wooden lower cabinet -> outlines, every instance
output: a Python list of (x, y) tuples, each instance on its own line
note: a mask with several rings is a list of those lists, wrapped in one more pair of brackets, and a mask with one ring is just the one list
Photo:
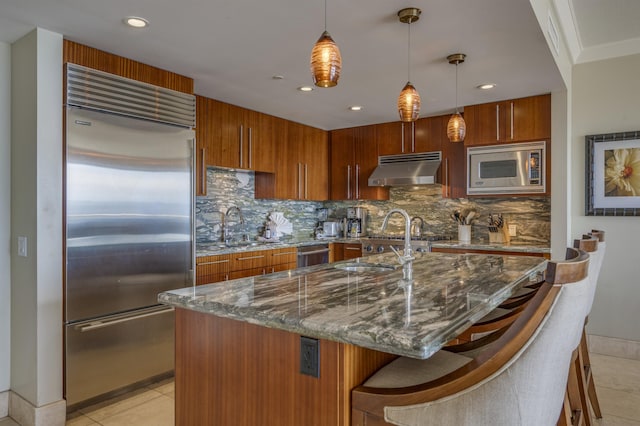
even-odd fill
[(294, 247), (243, 252), (220, 255), (198, 257), (196, 261), (197, 266), (196, 279), (197, 286), (232, 279), (244, 278), (254, 276), (293, 269), (297, 268), (297, 249)]
[(183, 309), (176, 309), (175, 414), (176, 426), (197, 425), (238, 425), (289, 426), (310, 425), (345, 426), (351, 424), (350, 391), (396, 356), (347, 344), (324, 340), (319, 341), (320, 378), (300, 374), (300, 335), (288, 332)]
[(223, 255), (204, 256), (196, 258), (196, 285), (200, 285), (227, 280), (229, 279), (230, 265), (230, 255), (225, 254)]
[(530, 256), (543, 257), (550, 260), (550, 254), (548, 253), (529, 252), (515, 251), (492, 250), (476, 249), (448, 248), (444, 248), (432, 247), (431, 251), (434, 252), (448, 253), (463, 254), (467, 253), (490, 254), (502, 255), (519, 256)]
[(333, 243), (333, 259), (329, 261), (338, 261), (352, 259), (362, 257), (362, 243)]

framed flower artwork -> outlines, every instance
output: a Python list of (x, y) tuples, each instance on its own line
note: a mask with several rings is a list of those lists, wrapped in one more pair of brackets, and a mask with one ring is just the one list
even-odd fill
[(585, 136), (586, 148), (586, 179), (585, 214), (593, 216), (640, 216), (640, 131), (627, 132)]

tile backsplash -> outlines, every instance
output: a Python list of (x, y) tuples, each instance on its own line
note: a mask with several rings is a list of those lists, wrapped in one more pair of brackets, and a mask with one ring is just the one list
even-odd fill
[[(246, 232), (251, 240), (260, 235), (270, 212), (280, 212), (293, 223), (293, 238), (307, 238), (312, 236), (317, 219), (316, 208), (328, 207), (330, 217), (338, 219), (345, 217), (347, 207), (357, 206), (369, 209), (368, 232), (379, 233), (385, 213), (394, 207), (406, 210), (409, 215), (423, 217), (425, 224), (425, 233), (457, 236), (457, 226), (450, 216), (455, 209), (476, 208), (480, 218), (472, 224), (472, 238), (488, 240), (487, 220), (489, 214), (502, 213), (506, 220), (517, 227), (517, 236), (511, 238), (513, 242), (550, 243), (550, 197), (530, 197), (451, 199), (442, 198), (440, 184), (414, 187), (391, 187), (389, 201), (336, 201), (318, 202), (283, 200), (254, 200), (254, 172), (210, 167), (207, 174), (208, 194), (196, 199), (197, 242), (201, 243), (221, 240), (223, 217), (229, 207), (236, 206), (241, 209), (245, 223), (242, 231), (235, 212), (228, 217), (228, 223), (236, 236)], [(401, 233), (404, 225), (400, 214), (391, 218), (387, 231), (393, 233)]]

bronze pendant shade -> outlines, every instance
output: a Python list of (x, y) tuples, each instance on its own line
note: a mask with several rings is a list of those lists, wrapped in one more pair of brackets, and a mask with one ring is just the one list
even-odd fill
[(417, 120), (419, 116), (421, 104), (420, 95), (410, 81), (410, 72), (411, 30), (410, 32), (411, 23), (417, 21), (422, 11), (417, 8), (405, 8), (398, 12), (399, 22), (408, 24), (408, 54), (407, 59), (408, 77), (407, 81), (398, 98), (397, 105), (401, 122), (412, 122)]
[(315, 85), (321, 87), (332, 87), (337, 85), (340, 75), (342, 62), (340, 52), (338, 47), (327, 31), (325, 30), (312, 49), (310, 62), (313, 79)]
[(457, 99), (458, 91), (458, 83), (457, 68), (458, 64), (464, 62), (466, 55), (464, 54), (458, 53), (447, 56), (447, 59), (450, 64), (456, 64), (456, 92), (455, 113), (450, 118), (447, 127), (447, 135), (450, 141), (455, 143), (459, 142), (463, 142), (466, 134), (466, 124), (462, 116), (458, 111)]
[(410, 82), (407, 82), (400, 94), (398, 98), (398, 110), (401, 122), (412, 122), (417, 120), (419, 116), (421, 103), (420, 95), (415, 88)]

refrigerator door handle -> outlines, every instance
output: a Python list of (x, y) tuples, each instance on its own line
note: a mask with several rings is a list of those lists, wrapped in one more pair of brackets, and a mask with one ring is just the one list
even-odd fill
[(174, 311), (174, 307), (166, 307), (164, 306), (160, 308), (152, 311), (148, 311), (142, 314), (134, 313), (130, 315), (122, 316), (117, 318), (92, 321), (88, 323), (76, 326), (75, 329), (81, 332), (86, 332), (111, 326), (122, 323), (166, 313)]

